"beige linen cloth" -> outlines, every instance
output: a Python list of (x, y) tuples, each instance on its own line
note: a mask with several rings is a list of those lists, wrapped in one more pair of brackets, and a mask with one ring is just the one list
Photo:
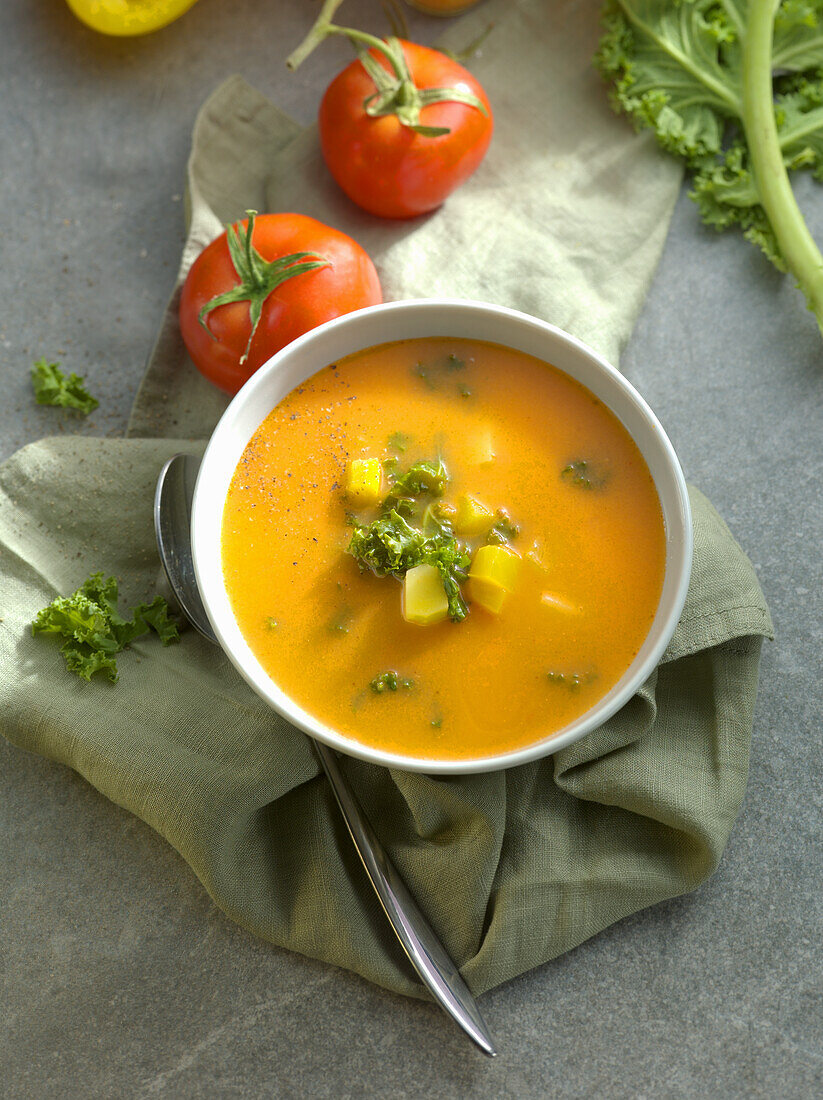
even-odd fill
[[(259, 702), (222, 654), (189, 629), (178, 645), (162, 649), (155, 638), (142, 638), (119, 658), (120, 681), (84, 683), (67, 673), (56, 647), (30, 631), (37, 610), (97, 569), (119, 576), (124, 603), (151, 595), (159, 575), (151, 517), (154, 483), (164, 459), (179, 450), (199, 450), (227, 402), (193, 370), (179, 337), (174, 293), (123, 441), (60, 437), (26, 447), (0, 468), (0, 571), (3, 605), (0, 627), (0, 723), (9, 741), (72, 767), (111, 800), (140, 816), (175, 846), (228, 917), (274, 943), (344, 966), (395, 990), (422, 993), (368, 886), (308, 740)], [(694, 888), (715, 869), (744, 795), (761, 638), (771, 634), (770, 617), (752, 567), (709, 502), (694, 489), (695, 567), (683, 618), (660, 667), (624, 709), (580, 743), (534, 764), (486, 775), (438, 779), (345, 760), (344, 765), (383, 843), (477, 994), (569, 949), (628, 913)], [(301, 129), (237, 76), (215, 91), (197, 119), (188, 174), (189, 231), (179, 276), (205, 244), (248, 208), (307, 212), (352, 234), (374, 256), (387, 299), (443, 295), (483, 299), (523, 309), (568, 329), (616, 361), (627, 338), (660, 254), (681, 177), (675, 164), (611, 113), (591, 60), (598, 36), (596, 3), (519, 2), (484, 6), (449, 29), (443, 42), (459, 48), (493, 17), (498, 25), (472, 66), (495, 108), (496, 129), (490, 152), (474, 178), (433, 215), (409, 222), (382, 222), (355, 209), (324, 171), (313, 128)]]

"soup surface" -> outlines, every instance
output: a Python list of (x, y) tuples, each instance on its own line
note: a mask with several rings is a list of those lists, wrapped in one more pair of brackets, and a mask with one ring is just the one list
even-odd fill
[[(466, 759), (515, 750), (559, 731), (608, 692), (630, 664), (652, 624), (663, 583), (665, 547), (661, 508), (648, 467), (622, 425), (588, 390), (541, 360), (501, 346), (458, 339), (427, 338), (380, 345), (323, 368), (274, 408), (249, 442), (232, 479), (224, 510), (222, 544), (225, 583), (234, 613), (247, 642), (272, 679), (307, 712), (356, 741), (415, 758)], [(415, 536), (455, 548), (459, 559), (447, 567), (457, 593), (448, 608), (461, 621), (408, 622), (411, 597), (401, 575), (377, 575), (350, 547), (368, 542), (376, 521), (413, 529)], [(499, 584), (467, 579), (482, 558), (512, 565)], [(357, 476), (378, 468), (379, 493), (358, 496)], [(441, 471), (437, 485), (428, 476), (403, 478), (410, 469)]]

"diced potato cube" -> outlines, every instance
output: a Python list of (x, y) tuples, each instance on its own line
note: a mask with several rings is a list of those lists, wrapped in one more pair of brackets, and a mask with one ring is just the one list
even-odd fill
[(471, 537), (482, 533), (490, 528), (494, 519), (494, 513), (476, 498), (468, 494), (461, 494), (458, 499), (456, 512), (453, 522), (455, 531), (460, 534)]
[(520, 556), (507, 547), (496, 545), (488, 545), (479, 548), (475, 554), (469, 570), (469, 594), (472, 601), (479, 604), (494, 614), (499, 614), (509, 593), (513, 591), (516, 585), (521, 563)]
[(559, 611), (565, 614), (579, 614), (582, 609), (573, 603), (567, 598), (556, 593), (548, 592), (541, 593), (541, 603), (548, 608)]
[(408, 622), (424, 625), (431, 625), (442, 621), (447, 618), (449, 609), (448, 602), (439, 570), (435, 566), (423, 564), (409, 569), (405, 574), (402, 593), (402, 616)]
[(470, 577), (498, 586), (507, 592), (512, 592), (516, 585), (521, 563), (519, 555), (507, 547), (499, 545), (487, 545), (479, 548), (473, 557), (469, 572)]
[(496, 452), (491, 429), (487, 427), (482, 427), (466, 442), (466, 455), (469, 462), (474, 465), (483, 466), (493, 463), (496, 457)]
[(358, 507), (376, 506), (382, 498), (382, 468), (380, 462), (376, 457), (366, 459), (352, 459), (349, 464), (346, 486), (346, 496)]
[(505, 589), (498, 585), (475, 577), (470, 576), (468, 583), (469, 598), (473, 604), (477, 604), (494, 614), (499, 614), (508, 595)]

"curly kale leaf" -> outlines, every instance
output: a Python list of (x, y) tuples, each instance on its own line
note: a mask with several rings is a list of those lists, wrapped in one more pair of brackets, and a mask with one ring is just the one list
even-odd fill
[(71, 596), (57, 598), (39, 612), (32, 623), (32, 633), (50, 635), (64, 639), (61, 651), (68, 669), (87, 681), (97, 672), (102, 672), (112, 683), (118, 679), (115, 655), (137, 638), (152, 629), (157, 633), (165, 646), (179, 639), (177, 627), (169, 615), (166, 602), (159, 596), (150, 604), (141, 604), (134, 608), (130, 618), (125, 618), (118, 612), (118, 583), (115, 577), (104, 578), (101, 572), (93, 573)]
[(449, 604), (449, 615), (455, 621), (463, 620), (468, 611), (460, 586), (465, 580), (470, 558), (445, 524), (429, 534), (411, 526), (394, 508), (367, 525), (356, 526), (346, 551), (357, 560), (361, 570), (369, 569), (381, 578), (391, 574), (401, 579), (408, 570), (422, 564), (434, 565), (440, 572)]
[(42, 357), (33, 364), (31, 375), (35, 398), (37, 404), (76, 409), (85, 416), (98, 407), (99, 403), (85, 388), (83, 379), (74, 373), (66, 377), (57, 363), (50, 363)]
[(357, 525), (346, 550), (357, 560), (361, 570), (369, 569), (380, 578), (391, 574), (400, 577), (424, 560), (426, 538), (422, 532), (410, 526), (407, 522), (395, 509), (366, 525)]
[(653, 129), (661, 146), (684, 159), (695, 180), (692, 193), (705, 223), (721, 230), (735, 224), (780, 269), (792, 272), (823, 329), (823, 257), (809, 233), (792, 192), (788, 172), (808, 168), (817, 179), (823, 179), (823, 0), (783, 0), (777, 7), (769, 0), (607, 0), (604, 12), (604, 35), (595, 61), (612, 87), (613, 103), (639, 127)]
[(507, 545), (518, 538), (520, 534), (520, 528), (505, 509), (497, 509), (494, 522), (487, 535), (487, 544)]
[(426, 460), (415, 462), (405, 473), (400, 475), (394, 481), (383, 507), (389, 506), (394, 500), (411, 499), (427, 494), (438, 497), (442, 496), (448, 483), (448, 473), (441, 457), (434, 462)]
[(560, 472), (561, 479), (568, 484), (587, 490), (598, 490), (603, 488), (609, 480), (609, 470), (603, 463), (594, 463), (584, 459), (577, 459), (564, 466)]

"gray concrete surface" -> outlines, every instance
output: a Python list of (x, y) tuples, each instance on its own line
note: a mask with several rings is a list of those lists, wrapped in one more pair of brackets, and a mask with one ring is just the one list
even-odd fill
[[(635, 915), (562, 958), (484, 997), (483, 1006), (503, 1053), (493, 1064), (479, 1056), (433, 1006), (400, 999), (347, 974), (253, 940), (216, 911), (184, 862), (143, 823), (113, 806), (71, 772), (0, 743), (0, 1090), (8, 1100), (115, 1097), (640, 1097), (807, 1098), (823, 1095), (821, 664), (823, 604), (823, 343), (797, 292), (739, 238), (705, 232), (684, 192), (676, 211), (664, 257), (623, 365), (669, 429), (689, 477), (711, 497), (755, 562), (770, 603), (779, 637), (765, 648), (747, 798), (718, 873), (695, 894)], [(89, 421), (66, 429), (121, 434), (175, 270), (182, 238), (181, 192), (190, 128), (197, 106), (220, 79), (238, 70), (302, 122), (310, 121), (325, 77), (346, 50), (333, 45), (289, 79), (280, 62), (307, 22), (306, 6), (281, 0), (201, 0), (187, 17), (154, 37), (118, 42), (82, 29), (60, 0), (5, 0), (0, 11), (0, 140), (2, 147), (0, 222), (0, 452), (62, 429), (64, 414), (32, 405), (26, 372), (32, 358), (47, 354), (86, 376), (102, 407)], [(823, 241), (823, 190), (810, 183), (800, 188), (809, 223)], [(419, 39), (432, 40), (438, 23), (420, 16), (411, 20)], [(370, 0), (349, 0), (349, 22), (372, 11)]]

